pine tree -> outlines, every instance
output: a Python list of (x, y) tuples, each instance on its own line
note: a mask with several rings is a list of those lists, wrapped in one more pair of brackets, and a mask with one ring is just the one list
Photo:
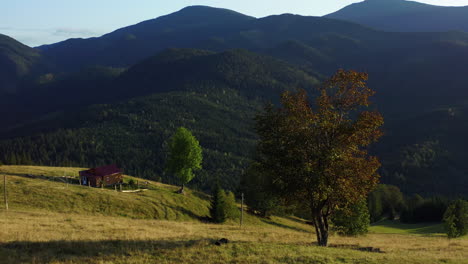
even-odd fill
[(222, 223), (226, 221), (225, 202), (226, 198), (226, 194), (224, 190), (219, 187), (219, 184), (214, 190), (212, 196), (210, 210), (210, 215), (213, 222), (218, 223)]
[(468, 233), (468, 202), (460, 199), (452, 203), (447, 209), (444, 215), (444, 221), (447, 234), (449, 238), (454, 238), (463, 236)]

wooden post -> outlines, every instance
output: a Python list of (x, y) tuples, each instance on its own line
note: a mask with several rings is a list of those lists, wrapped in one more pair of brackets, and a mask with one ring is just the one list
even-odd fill
[(244, 203), (244, 195), (245, 194), (241, 193), (241, 213), (240, 222), (240, 226), (244, 225), (243, 224), (243, 215), (244, 207), (243, 209), (244, 205), (243, 207)]
[(81, 177), (79, 175), (78, 179), (79, 177), (79, 184), (81, 187), (82, 184)]
[(120, 185), (120, 191), (122, 191), (122, 182)]
[(7, 191), (7, 182), (6, 177), (8, 176), (4, 175), (4, 199), (6, 211), (8, 211), (8, 206)]
[(117, 191), (117, 185), (114, 185), (114, 190)]
[(89, 178), (88, 180), (88, 187), (91, 187), (90, 184)]

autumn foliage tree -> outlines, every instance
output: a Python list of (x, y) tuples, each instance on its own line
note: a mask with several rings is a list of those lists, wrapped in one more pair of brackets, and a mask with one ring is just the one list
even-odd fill
[(319, 246), (327, 246), (329, 230), (329, 219), (336, 209), (344, 208), (366, 198), (369, 192), (376, 186), (379, 177), (377, 171), (380, 166), (378, 159), (369, 155), (366, 147), (380, 138), (382, 134), (383, 117), (379, 112), (366, 110), (370, 103), (369, 99), (375, 92), (366, 86), (367, 74), (353, 71), (340, 70), (321, 86), (314, 104), (310, 103), (305, 91), (283, 93), (281, 99), (281, 107), (277, 108), (272, 105), (267, 106), (264, 112), (256, 117), (256, 129), (260, 138), (257, 149), (257, 160), (265, 173), (273, 178), (275, 192), (287, 202), (307, 203), (312, 215)]

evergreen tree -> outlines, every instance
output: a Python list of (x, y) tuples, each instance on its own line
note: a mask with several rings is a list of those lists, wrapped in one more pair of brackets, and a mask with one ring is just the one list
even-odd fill
[(254, 162), (250, 166), (247, 170), (241, 177), (241, 188), (245, 195), (245, 201), (248, 206), (249, 210), (253, 213), (258, 214), (263, 217), (268, 217), (274, 209), (278, 207), (279, 202), (272, 188), (271, 177), (266, 176), (261, 170), (258, 163)]
[(213, 222), (217, 223), (221, 223), (225, 222), (226, 218), (225, 207), (226, 194), (224, 190), (219, 187), (219, 185), (217, 185), (212, 194), (210, 210), (210, 216)]
[(454, 238), (463, 236), (468, 233), (468, 202), (460, 199), (452, 203), (447, 209), (444, 215), (444, 221), (447, 234), (449, 238)]
[(382, 198), (380, 193), (374, 191), (369, 194), (368, 201), (368, 208), (370, 215), (371, 222), (375, 222), (379, 221), (382, 217), (383, 208), (382, 205)]
[(227, 192), (226, 195), (224, 202), (224, 207), (225, 215), (227, 219), (237, 219), (239, 216), (239, 210), (236, 204), (235, 196), (233, 192)]

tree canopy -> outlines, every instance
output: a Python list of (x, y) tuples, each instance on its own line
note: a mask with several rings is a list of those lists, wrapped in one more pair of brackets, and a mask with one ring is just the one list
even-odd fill
[(198, 140), (194, 137), (190, 131), (183, 127), (180, 127), (170, 140), (169, 147), (169, 156), (166, 165), (166, 171), (176, 175), (182, 184), (181, 192), (183, 192), (184, 185), (191, 181), (195, 176), (193, 171), (201, 169), (202, 157), (202, 149), (199, 144)]
[(269, 104), (262, 113), (256, 117), (256, 129), (260, 138), (257, 150), (257, 158), (263, 170), (272, 177), (275, 184), (275, 191), (287, 202), (306, 203), (311, 211), (319, 245), (326, 246), (328, 242), (329, 218), (335, 210), (364, 199), (377, 183), (379, 177), (377, 171), (380, 165), (377, 157), (369, 155), (366, 147), (377, 140), (382, 134), (380, 128), (383, 123), (383, 117), (379, 112), (366, 110), (370, 103), (369, 98), (375, 92), (366, 86), (367, 74), (353, 71), (340, 70), (321, 86), (314, 104), (309, 103), (306, 91), (284, 92), (281, 98), (281, 106), (277, 108)]

